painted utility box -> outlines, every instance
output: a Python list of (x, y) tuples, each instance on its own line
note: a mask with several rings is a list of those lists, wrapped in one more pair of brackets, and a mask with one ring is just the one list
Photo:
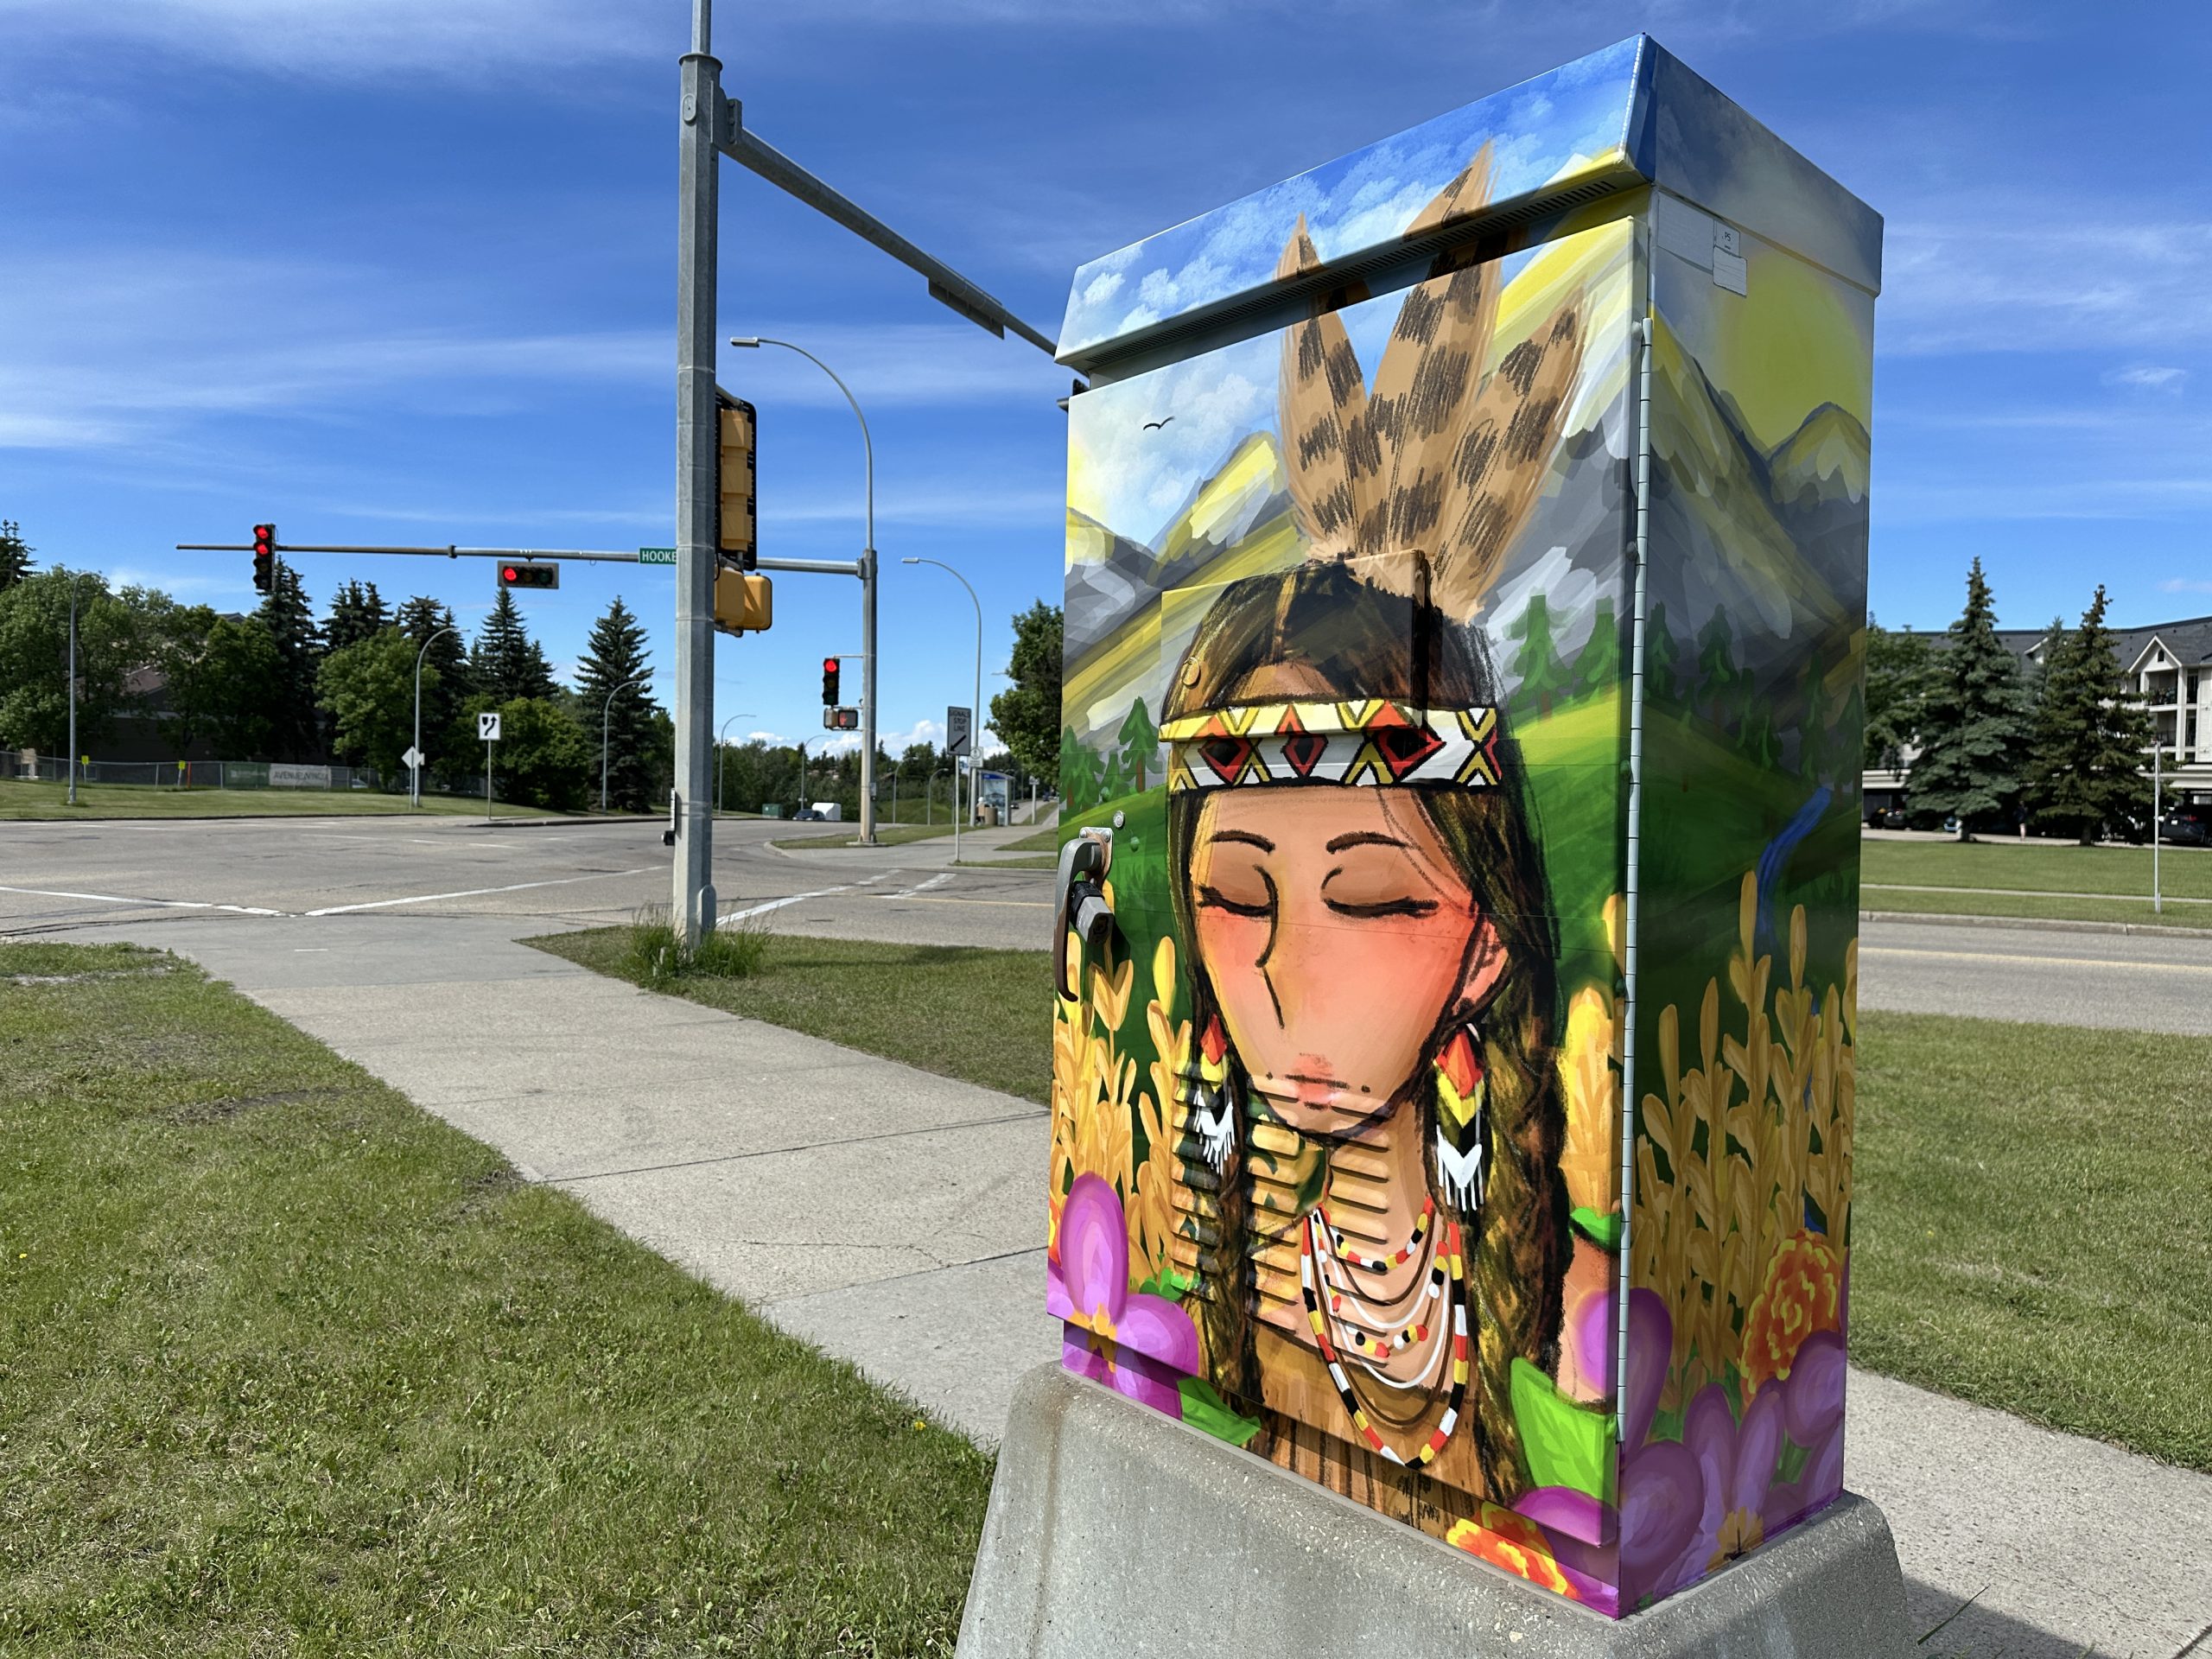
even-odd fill
[(1655, 43), (1635, 38), (1093, 262), (1075, 275), (1062, 358), (1091, 379), (1070, 406), (1060, 987), (1055, 1028), (1049, 1306), (1066, 1324), (1066, 1365), (1566, 1596), (1622, 1614), (1683, 1587), (1819, 1510), (1840, 1490), (1849, 1236), (1871, 337), (1880, 219)]

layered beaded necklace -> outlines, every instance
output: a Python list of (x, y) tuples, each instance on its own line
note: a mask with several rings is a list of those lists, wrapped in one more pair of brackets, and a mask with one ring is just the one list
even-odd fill
[[(1471, 1372), (1464, 1262), (1458, 1223), (1446, 1221), (1440, 1249), (1432, 1255), (1413, 1316), (1384, 1321), (1353, 1294), (1358, 1273), (1379, 1276), (1413, 1261), (1432, 1237), (1435, 1217), (1433, 1198), (1427, 1200), (1405, 1248), (1378, 1256), (1364, 1255), (1347, 1245), (1344, 1233), (1331, 1223), (1325, 1205), (1316, 1205), (1300, 1230), (1300, 1284), (1312, 1330), (1340, 1402), (1370, 1449), (1395, 1465), (1408, 1461), (1386, 1442), (1371, 1421), (1345, 1370), (1346, 1358), (1374, 1381), (1395, 1390), (1427, 1389), (1448, 1352), (1450, 1383), (1444, 1415), (1411, 1460), (1426, 1465), (1443, 1449), (1456, 1427)], [(1409, 1382), (1387, 1376), (1382, 1363), (1417, 1345), (1433, 1350)]]

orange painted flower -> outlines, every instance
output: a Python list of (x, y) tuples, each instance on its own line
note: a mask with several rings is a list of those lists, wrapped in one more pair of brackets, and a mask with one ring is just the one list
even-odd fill
[(1482, 1504), (1478, 1520), (1459, 1520), (1446, 1533), (1446, 1541), (1525, 1580), (1573, 1599), (1579, 1599), (1576, 1591), (1560, 1568), (1540, 1526), (1503, 1505)]
[(1201, 1070), (1205, 1080), (1210, 1083), (1219, 1083), (1226, 1078), (1225, 1058), (1228, 1048), (1227, 1039), (1218, 1015), (1210, 1020), (1200, 1039)]
[(1837, 1257), (1823, 1236), (1802, 1230), (1783, 1243), (1770, 1263), (1764, 1285), (1751, 1306), (1743, 1331), (1742, 1372), (1747, 1396), (1770, 1380), (1787, 1380), (1801, 1344), (1814, 1332), (1840, 1330), (1841, 1274)]

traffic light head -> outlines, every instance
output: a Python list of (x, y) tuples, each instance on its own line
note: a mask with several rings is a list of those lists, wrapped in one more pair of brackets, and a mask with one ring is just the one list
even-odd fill
[(825, 706), (835, 706), (839, 699), (840, 658), (831, 656), (823, 659), (823, 701)]
[(742, 570), (753, 570), (757, 564), (756, 427), (753, 406), (718, 391), (717, 496), (718, 506), (717, 547), (726, 558)]
[(269, 523), (253, 526), (253, 581), (257, 591), (265, 594), (273, 592), (276, 543), (276, 527)]
[(505, 562), (499, 566), (499, 586), (503, 588), (552, 589), (559, 587), (559, 566), (550, 563)]

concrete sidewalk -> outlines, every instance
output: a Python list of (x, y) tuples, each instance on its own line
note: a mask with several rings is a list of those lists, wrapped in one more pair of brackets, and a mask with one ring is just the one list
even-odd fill
[[(606, 979), (512, 941), (517, 921), (366, 916), (316, 921), (237, 919), (101, 930), (182, 953), (597, 1213), (794, 1333), (846, 1359), (981, 1440), (996, 1440), (1018, 1376), (1058, 1352), (1058, 1325), (1042, 1312), (1047, 1114), (1034, 1104)], [(2212, 1480), (1866, 1374), (1853, 1373), (1847, 1481), (1887, 1512), (1910, 1583), (1917, 1634), (1973, 1600), (1926, 1649), (1978, 1659), (2168, 1659), (2198, 1647), (2212, 1621)]]

